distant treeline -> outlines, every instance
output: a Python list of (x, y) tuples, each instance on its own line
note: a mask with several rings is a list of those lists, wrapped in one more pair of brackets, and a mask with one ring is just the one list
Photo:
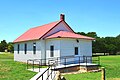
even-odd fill
[(6, 52), (4, 51), (9, 52), (13, 52), (14, 51), (13, 44), (12, 42), (7, 43), (6, 40), (2, 40), (0, 43), (0, 52)]
[(92, 48), (93, 53), (104, 53), (115, 54), (119, 54), (120, 52), (120, 33), (118, 36), (114, 37), (101, 37), (97, 36), (96, 32), (90, 32), (86, 33), (82, 32), (77, 32), (75, 33), (79, 34), (91, 37), (95, 38), (96, 40), (93, 41), (93, 45)]

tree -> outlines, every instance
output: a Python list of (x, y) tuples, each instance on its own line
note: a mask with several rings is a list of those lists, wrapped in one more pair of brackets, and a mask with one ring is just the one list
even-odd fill
[(5, 50), (6, 48), (7, 50), (7, 44), (6, 40), (2, 40), (4, 41), (1, 41), (0, 46), (0, 52), (4, 52)]
[(87, 36), (95, 38), (97, 38), (97, 36), (96, 32), (89, 32), (88, 31)]
[(95, 42), (94, 40), (93, 43), (93, 52), (96, 53), (106, 53), (107, 51), (106, 50), (105, 43), (105, 39), (103, 38), (96, 38)]
[(82, 32), (77, 32), (77, 34), (78, 34), (86, 36), (92, 37), (96, 39), (97, 40), (93, 41), (93, 44), (92, 49), (94, 53), (104, 53), (117, 54), (115, 53), (120, 52), (120, 33), (118, 36), (114, 37), (98, 37), (96, 32), (90, 32), (86, 33)]
[(87, 34), (84, 32), (77, 32), (77, 34), (78, 34), (86, 36)]
[(115, 38), (119, 38), (120, 40), (120, 34)]
[(109, 52), (111, 54), (116, 54), (117, 51), (116, 50), (117, 48), (118, 47), (113, 44), (106, 44), (105, 46), (107, 50), (107, 52)]
[(13, 52), (14, 50), (13, 44), (14, 43), (10, 42), (9, 41), (7, 49), (9, 52)]

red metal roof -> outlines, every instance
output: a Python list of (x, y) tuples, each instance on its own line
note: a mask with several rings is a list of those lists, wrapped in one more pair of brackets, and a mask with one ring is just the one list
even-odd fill
[(46, 37), (46, 39), (57, 38), (70, 38), (81, 39), (94, 40), (96, 39), (94, 38), (93, 38), (81, 35), (69, 32), (65, 31), (60, 31), (50, 36)]
[(18, 42), (31, 40), (35, 40), (39, 39), (52, 29), (58, 24), (62, 21), (57, 21), (55, 22), (54, 22), (40, 26), (33, 28), (30, 29), (23, 34), (15, 40), (13, 41), (14, 43)]

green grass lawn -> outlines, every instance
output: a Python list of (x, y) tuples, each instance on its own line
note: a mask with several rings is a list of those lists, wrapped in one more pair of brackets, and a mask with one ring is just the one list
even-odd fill
[(13, 54), (0, 54), (0, 80), (28, 80), (36, 74), (35, 72), (29, 71), (26, 69), (26, 64), (25, 63), (15, 62), (13, 59)]
[[(0, 80), (28, 80), (36, 74), (35, 72), (30, 71), (26, 70), (26, 65), (25, 63), (15, 62), (13, 59), (13, 54), (0, 54)], [(100, 58), (101, 66), (104, 66), (106, 69), (106, 76), (107, 80), (120, 80), (120, 56), (101, 56)], [(76, 74), (72, 74), (64, 75), (67, 80), (101, 80), (101, 72), (94, 72), (90, 73), (86, 73)]]
[[(101, 61), (100, 59), (101, 66), (104, 66), (106, 70), (106, 76), (107, 80), (120, 80), (120, 56), (102, 56), (100, 57)], [(93, 72), (91, 73), (86, 73), (76, 74), (72, 74), (64, 75), (67, 80), (101, 80), (101, 72), (95, 72), (97, 73)]]

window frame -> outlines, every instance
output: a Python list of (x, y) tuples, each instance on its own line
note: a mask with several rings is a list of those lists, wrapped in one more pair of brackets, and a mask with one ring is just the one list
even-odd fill
[(18, 44), (17, 47), (17, 52), (19, 55), (20, 48), (20, 44)]
[(74, 47), (74, 54), (77, 55), (79, 54), (79, 48), (78, 47)]
[(27, 54), (27, 43), (25, 43), (24, 46), (24, 53)]
[(54, 45), (51, 45), (50, 48), (50, 57), (54, 57)]
[(36, 54), (36, 43), (33, 43), (33, 54)]

